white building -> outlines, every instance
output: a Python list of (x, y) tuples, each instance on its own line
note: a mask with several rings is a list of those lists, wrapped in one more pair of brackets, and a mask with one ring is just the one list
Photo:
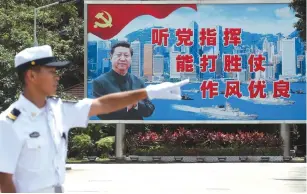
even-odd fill
[(256, 71), (258, 72), (255, 72), (255, 80), (264, 80), (265, 78), (265, 70), (264, 72), (260, 71)]
[(275, 55), (275, 47), (273, 43), (271, 45), (271, 52), (269, 56), (270, 58), (269, 59), (269, 63), (272, 63), (273, 61), (273, 59)]
[(103, 40), (104, 41), (98, 41), (97, 44), (97, 56), (98, 69), (101, 69), (101, 73), (105, 73), (104, 70), (104, 68), (109, 68), (111, 65), (110, 59), (111, 45), (111, 41), (107, 41)]
[(264, 73), (265, 73), (265, 80), (273, 80), (274, 78), (274, 67), (270, 65), (271, 66), (267, 66), (265, 67), (266, 69)]
[(181, 53), (177, 51), (174, 51), (172, 50), (169, 55), (170, 55), (170, 78), (180, 78), (180, 72), (177, 72), (176, 63), (176, 57)]
[(153, 75), (156, 76), (162, 76), (164, 71), (164, 59), (163, 55), (154, 55), (153, 58)]
[(248, 78), (247, 77), (247, 73), (246, 69), (242, 69), (242, 71), (241, 72), (237, 72), (237, 80), (239, 80), (241, 82), (246, 82)]
[(182, 80), (185, 79), (190, 79), (192, 81), (196, 81), (197, 79), (197, 75), (195, 69), (195, 65), (194, 67), (194, 71), (192, 72), (181, 72), (180, 76)]
[(263, 44), (263, 49), (261, 50), (268, 52), (270, 49), (270, 44), (267, 39), (268, 38), (265, 38)]
[(283, 39), (282, 42), (282, 75), (285, 76), (295, 76), (296, 74), (296, 57), (295, 44), (295, 40), (294, 38), (292, 39)]
[(275, 65), (279, 64), (281, 61), (281, 57), (277, 54), (278, 55), (274, 55), (273, 58), (272, 64)]
[(274, 45), (272, 42), (268, 42), (267, 38), (265, 38), (263, 44), (263, 52), (267, 52), (268, 54), (268, 62), (271, 63), (272, 63), (274, 52), (275, 54), (274, 48), (275, 50)]
[(220, 48), (223, 46), (223, 37), (222, 39), (223, 35), (222, 26), (218, 26), (214, 27), (216, 28), (216, 46), (214, 46), (214, 55), (220, 55), (218, 56), (222, 57), (222, 49), (224, 48)]
[(133, 53), (131, 65), (131, 74), (136, 75), (134, 76), (140, 77), (141, 70), (140, 66), (141, 68), (141, 45), (139, 41), (134, 41), (132, 42), (131, 43), (131, 48), (133, 49)]

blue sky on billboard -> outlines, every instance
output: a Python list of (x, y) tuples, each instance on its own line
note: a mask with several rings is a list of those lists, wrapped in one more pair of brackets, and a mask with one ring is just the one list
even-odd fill
[[(228, 5), (198, 5), (198, 11), (196, 12), (189, 8), (181, 8), (173, 12), (167, 17), (163, 19), (157, 19), (148, 15), (138, 17), (132, 21), (118, 34), (113, 39), (123, 39), (128, 34), (141, 28), (156, 26), (161, 26), (171, 28), (181, 28), (188, 27), (192, 21), (196, 21), (200, 28), (205, 27), (212, 27), (218, 25), (222, 26), (223, 28), (228, 27), (239, 27), (248, 32), (264, 34), (274, 34), (281, 33), (286, 36), (293, 32), (296, 29), (292, 26), (297, 20), (293, 11), (289, 8), (287, 4), (232, 4)], [(89, 37), (89, 40), (102, 40), (94, 35)]]

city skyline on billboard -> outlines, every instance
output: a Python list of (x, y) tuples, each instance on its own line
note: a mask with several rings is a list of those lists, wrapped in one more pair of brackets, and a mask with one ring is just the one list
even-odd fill
[[(112, 64), (110, 58), (110, 53), (112, 45), (121, 40), (129, 42), (133, 51), (130, 68), (127, 73), (142, 81), (144, 85), (178, 81), (189, 78), (191, 83), (182, 88), (182, 101), (156, 100), (150, 102), (153, 107), (151, 114), (133, 119), (126, 117), (93, 117), (92, 120), (104, 122), (106, 120), (129, 120), (174, 121), (178, 120), (195, 121), (266, 121), (306, 121), (306, 62), (303, 44), (293, 26), (297, 19), (287, 4), (272, 4), (190, 5), (186, 6), (182, 4), (162, 11), (171, 13), (159, 13), (157, 5), (145, 5), (156, 7), (147, 14), (143, 13), (122, 25), (122, 29), (116, 29), (118, 32), (102, 33), (95, 27), (88, 27), (87, 48), (87, 97), (98, 97), (94, 94), (97, 87), (98, 80), (112, 72)], [(103, 5), (100, 10), (104, 13), (105, 19), (99, 20), (101, 24), (111, 18), (114, 5)], [(98, 10), (97, 5), (88, 5), (88, 11), (93, 9)], [(126, 7), (131, 5), (120, 5), (122, 9)], [(116, 25), (115, 15), (112, 26)], [(113, 37), (105, 39), (107, 35)]]

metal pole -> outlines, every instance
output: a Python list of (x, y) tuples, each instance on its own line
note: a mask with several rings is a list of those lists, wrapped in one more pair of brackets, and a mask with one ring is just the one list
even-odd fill
[(38, 44), (36, 32), (36, 26), (37, 14), (37, 10), (38, 9), (34, 8), (34, 46), (38, 46)]
[(39, 10), (40, 9), (46, 8), (51, 6), (59, 4), (61, 2), (56, 2), (46, 5), (36, 8), (37, 9)]
[(280, 126), (280, 133), (283, 140), (283, 156), (285, 157), (289, 157), (290, 155), (290, 128), (289, 124), (283, 123)]
[(116, 124), (116, 128), (115, 141), (116, 146), (115, 147), (115, 151), (116, 159), (119, 159), (120, 160), (124, 158), (123, 149), (124, 151), (124, 144), (125, 128), (125, 124), (119, 123), (120, 124)]
[(38, 46), (38, 43), (36, 33), (36, 26), (37, 14), (38, 10), (49, 7), (59, 4), (67, 3), (75, 1), (76, 0), (68, 0), (66, 1), (59, 1), (43, 6), (36, 8), (34, 8), (34, 46)]

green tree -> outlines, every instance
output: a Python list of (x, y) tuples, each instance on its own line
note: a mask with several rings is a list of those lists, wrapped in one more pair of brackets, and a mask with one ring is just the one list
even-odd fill
[(16, 81), (17, 77), (14, 73), (13, 62), (13, 57), (11, 52), (2, 45), (0, 43), (0, 112), (8, 107), (17, 97), (18, 91), (20, 91), (20, 87), (17, 83)]
[[(38, 1), (26, 0), (21, 1), (17, 0), (0, 0), (0, 16), (1, 20), (0, 25), (0, 84), (0, 112), (6, 109), (12, 102), (16, 100), (21, 90), (19, 83), (15, 74), (14, 63), (14, 55), (18, 52), (25, 48), (33, 46), (34, 42), (34, 8), (55, 2), (51, 0)], [(63, 78), (59, 83), (65, 88), (78, 83), (83, 82), (83, 57), (84, 53), (83, 40), (84, 31), (83, 26), (83, 18), (81, 9), (83, 5), (81, 2), (77, 4), (71, 3), (56, 5), (39, 11), (37, 18), (37, 36), (39, 45), (48, 44), (52, 46), (55, 55), (60, 60), (69, 60), (73, 62), (70, 67), (63, 70)]]
[(98, 153), (100, 157), (108, 157), (108, 156), (113, 154), (114, 153), (115, 145), (115, 136), (110, 136), (102, 138), (100, 140), (96, 142), (97, 148), (97, 153)]
[(69, 138), (68, 151), (69, 149), (68, 157), (75, 157), (77, 153), (75, 151), (73, 148), (74, 144), (75, 144), (74, 139), (77, 136), (84, 135), (88, 135), (86, 136), (91, 137), (91, 142), (93, 146), (89, 151), (91, 152), (87, 154), (98, 154), (102, 151), (98, 150), (99, 153), (95, 153), (97, 152), (97, 146), (96, 142), (107, 136), (114, 136), (115, 134), (115, 125), (99, 124), (89, 124), (87, 128), (86, 129), (82, 128), (75, 128), (69, 131)]
[(306, 0), (292, 0), (292, 1), (289, 5), (290, 9), (291, 8), (296, 12), (295, 16), (300, 19), (294, 24), (294, 26), (297, 30), (299, 33), (300, 38), (305, 42), (306, 42)]
[(86, 157), (94, 148), (94, 144), (93, 144), (90, 136), (85, 134), (80, 134), (82, 135), (77, 135), (72, 138), (71, 145), (71, 150), (70, 150), (76, 158), (81, 159), (84, 157)]

